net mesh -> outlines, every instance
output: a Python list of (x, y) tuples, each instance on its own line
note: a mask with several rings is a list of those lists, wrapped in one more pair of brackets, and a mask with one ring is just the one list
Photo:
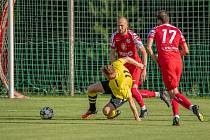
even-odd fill
[[(83, 93), (88, 85), (104, 78), (100, 72), (101, 66), (109, 63), (109, 41), (112, 32), (117, 30), (116, 20), (118, 16), (124, 16), (128, 18), (130, 27), (133, 30), (140, 36), (145, 46), (147, 34), (151, 28), (157, 24), (156, 15), (159, 10), (164, 9), (169, 11), (170, 19), (173, 24), (181, 29), (189, 45), (190, 51), (190, 55), (184, 58), (183, 76), (180, 83), (180, 88), (183, 93), (193, 95), (209, 95), (210, 89), (210, 37), (210, 0), (173, 0), (169, 1), (165, 0), (121, 0), (117, 1), (107, 0), (78, 0), (74, 2), (74, 51), (74, 78), (75, 93)], [(29, 94), (64, 95), (69, 94), (70, 63), (69, 58), (70, 45), (69, 38), (69, 26), (70, 18), (69, 0), (17, 0), (14, 9), (15, 13), (15, 88), (19, 91)], [(139, 88), (157, 91), (164, 87), (158, 67), (148, 58), (147, 81)], [(1, 1), (2, 8), (1, 15), (4, 8), (5, 0)], [(7, 46), (7, 41), (5, 37), (3, 44)], [(4, 85), (0, 88), (3, 92)]]
[(7, 71), (8, 73), (7, 66), (8, 60), (7, 56), (8, 52), (7, 53), (8, 47), (8, 38), (7, 34), (8, 30), (8, 17), (7, 13), (8, 5), (6, 1), (1, 1), (1, 11), (0, 18), (1, 16), (0, 27), (0, 78), (2, 83), (1, 86), (1, 92), (6, 93), (8, 90), (8, 80), (7, 76), (8, 78)]

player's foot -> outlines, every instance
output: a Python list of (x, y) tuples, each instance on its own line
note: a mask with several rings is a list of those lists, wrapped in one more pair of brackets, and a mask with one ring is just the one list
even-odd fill
[(179, 120), (179, 118), (175, 116), (173, 119), (173, 121), (172, 125), (175, 126), (179, 126), (180, 125)]
[(113, 119), (120, 115), (121, 113), (121, 111), (120, 110), (116, 110), (116, 112), (115, 116), (111, 117), (107, 117), (107, 119)]
[(170, 102), (169, 104), (168, 99), (165, 92), (166, 91), (160, 90), (160, 99), (164, 101), (167, 106), (170, 107)]
[(97, 113), (96, 109), (95, 111), (88, 110), (88, 111), (80, 117), (83, 119), (87, 119), (91, 117), (91, 115), (97, 114)]
[(197, 116), (197, 117), (202, 123), (204, 120), (204, 116), (197, 110), (199, 110), (199, 106), (197, 105), (193, 105), (192, 108), (193, 113)]
[(17, 99), (29, 99), (30, 97), (23, 95), (19, 95), (17, 96), (13, 96)]
[(20, 93), (16, 91), (14, 91), (14, 97), (17, 99), (29, 99), (29, 97), (21, 94), (22, 93)]
[(148, 112), (146, 108), (145, 110), (141, 110), (140, 112), (140, 116), (138, 116), (142, 119), (145, 118), (148, 114)]

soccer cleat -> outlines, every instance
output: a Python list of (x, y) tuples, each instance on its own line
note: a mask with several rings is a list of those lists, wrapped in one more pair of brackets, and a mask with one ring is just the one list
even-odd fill
[(192, 108), (193, 113), (197, 116), (197, 117), (202, 123), (204, 120), (204, 116), (200, 113), (199, 113), (198, 109), (199, 111), (199, 106), (197, 105), (193, 105)]
[(179, 126), (180, 125), (179, 120), (179, 118), (178, 117), (174, 117), (173, 120), (173, 121), (172, 125), (175, 126)]
[(111, 117), (108, 117), (107, 115), (107, 119), (113, 119), (120, 115), (121, 113), (121, 111), (120, 110), (116, 110), (116, 112), (115, 116)]
[(141, 110), (140, 112), (140, 116), (138, 116), (142, 119), (145, 118), (148, 114), (148, 112), (146, 108), (145, 110)]
[(80, 117), (83, 119), (87, 119), (91, 117), (91, 115), (97, 114), (97, 113), (96, 109), (95, 111), (88, 110), (88, 111)]
[(164, 101), (168, 107), (170, 107), (170, 103), (168, 101), (165, 91), (161, 90), (160, 93), (160, 99)]

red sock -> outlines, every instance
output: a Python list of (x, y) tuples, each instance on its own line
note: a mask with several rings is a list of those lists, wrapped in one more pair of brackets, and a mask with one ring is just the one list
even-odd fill
[(138, 90), (137, 88), (133, 88), (131, 89), (132, 95), (140, 106), (141, 107), (145, 106), (144, 105), (144, 102), (142, 96)]
[(192, 104), (185, 96), (179, 93), (176, 93), (174, 99), (184, 107), (187, 109), (189, 109)]
[(178, 102), (174, 99), (171, 99), (171, 102), (173, 114), (175, 117), (175, 115), (179, 115), (179, 106)]
[(139, 90), (139, 91), (144, 99), (145, 98), (155, 97), (155, 92), (147, 90)]

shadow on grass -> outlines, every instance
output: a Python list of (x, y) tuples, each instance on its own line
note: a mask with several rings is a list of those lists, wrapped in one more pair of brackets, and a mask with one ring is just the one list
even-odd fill
[[(24, 117), (1, 117), (0, 115), (0, 124), (8, 125), (11, 124), (26, 124), (49, 125), (101, 125), (120, 126), (128, 126), (139, 125), (152, 127), (155, 126), (171, 126), (170, 124), (171, 120), (169, 119), (145, 119), (140, 122), (136, 122), (133, 118), (120, 118), (113, 120), (108, 120), (105, 118), (94, 118), (83, 120), (85, 119), (77, 118), (56, 118), (56, 117), (50, 120), (42, 120), (38, 117), (26, 116), (28, 117), (22, 116)], [(183, 122), (195, 122), (195, 120), (185, 120), (184, 118)], [(206, 120), (204, 123), (207, 122)]]

